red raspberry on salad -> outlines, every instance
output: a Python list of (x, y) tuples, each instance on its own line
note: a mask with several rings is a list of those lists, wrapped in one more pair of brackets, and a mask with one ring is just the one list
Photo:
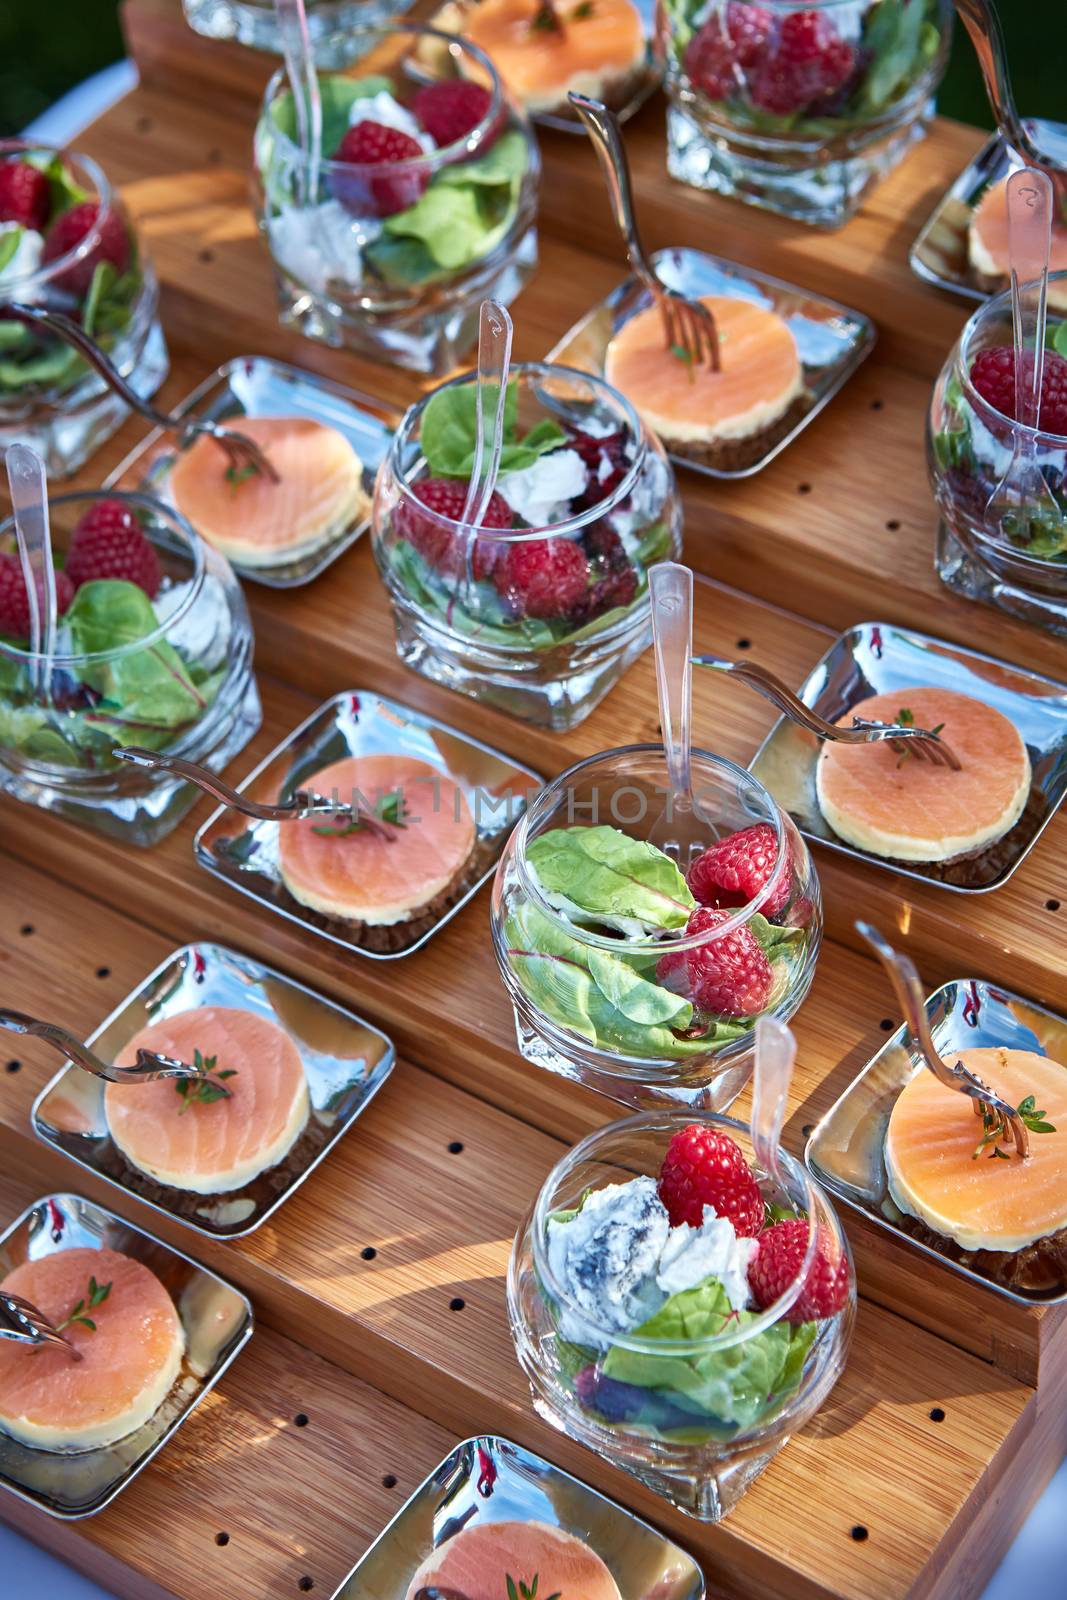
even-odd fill
[(688, 44), (684, 60), (685, 70), (693, 86), (712, 99), (726, 99), (742, 85), (745, 70), (758, 61), (773, 27), (773, 15), (763, 7), (730, 0), (723, 9), (716, 9)]
[[(707, 849), (694, 861), (687, 874), (688, 887), (696, 899), (706, 906), (736, 907), (752, 901), (770, 879), (778, 860), (778, 842), (775, 829), (768, 823), (754, 825), (731, 835)], [(786, 870), (770, 896), (759, 909), (767, 919), (778, 915), (788, 902), (791, 887), (790, 872)]]
[[(29, 640), (31, 632), (29, 597), (18, 556), (11, 553), (0, 553), (0, 634), (21, 642)], [(57, 608), (57, 615), (63, 616), (69, 608), (74, 596), (74, 585), (65, 571), (56, 569), (55, 577)], [(38, 601), (43, 601), (43, 584), (38, 583)]]
[(768, 112), (785, 115), (805, 109), (816, 101), (831, 98), (846, 84), (855, 69), (856, 59), (853, 47), (841, 37), (828, 17), (820, 11), (806, 10), (789, 13), (782, 19), (776, 40), (752, 80), (750, 91), (753, 103)]
[[(427, 563), (437, 571), (456, 575), (457, 549), (454, 532), (430, 517), (421, 516), (416, 508), (406, 502), (399, 506), (396, 515), (396, 531), (411, 543)], [(459, 479), (427, 478), (414, 485), (412, 493), (428, 510), (452, 521), (462, 520), (469, 484)], [(475, 578), (484, 579), (490, 576), (501, 551), (501, 543), (479, 539), (475, 541), (472, 565)], [(484, 529), (512, 529), (514, 516), (506, 501), (494, 491), (481, 524)]]
[[(1008, 346), (990, 348), (981, 352), (972, 364), (970, 374), (972, 384), (986, 402), (1007, 417), (1017, 418), (1017, 408), (1013, 348)], [(1042, 370), (1040, 424), (1042, 431), (1067, 436), (1067, 359), (1052, 350), (1045, 350)], [(1033, 376), (1033, 352), (1025, 352), (1024, 371)]]
[(157, 553), (131, 509), (119, 500), (103, 500), (96, 503), (78, 522), (71, 537), (66, 566), (67, 575), (76, 587), (88, 582), (104, 579), (126, 580), (139, 586), (151, 600), (160, 588), (161, 574)]
[(590, 474), (587, 487), (574, 503), (576, 510), (596, 505), (611, 495), (627, 475), (631, 464), (626, 458), (624, 434), (620, 431), (600, 437), (573, 430), (567, 444), (578, 453)]
[(672, 1135), (663, 1163), (658, 1184), (659, 1197), (667, 1210), (672, 1227), (685, 1223), (697, 1228), (702, 1224), (705, 1206), (712, 1206), (717, 1216), (728, 1218), (739, 1236), (755, 1238), (763, 1227), (765, 1212), (762, 1194), (739, 1145), (720, 1129), (694, 1122)]
[[(362, 212), (369, 203), (379, 217), (387, 217), (414, 206), (429, 183), (429, 170), (416, 168), (408, 171), (395, 171), (362, 181), (354, 175), (350, 185), (347, 179), (333, 181), (337, 198), (353, 212)], [(371, 120), (364, 120), (349, 128), (334, 154), (333, 161), (345, 164), (372, 167), (409, 161), (424, 156), (422, 148), (410, 134)]]
[[(767, 1309), (783, 1295), (801, 1271), (809, 1237), (809, 1222), (805, 1219), (786, 1219), (775, 1223), (758, 1237), (758, 1250), (747, 1268), (749, 1285), (759, 1309)], [(820, 1230), (816, 1253), (802, 1291), (786, 1314), (787, 1321), (794, 1324), (830, 1317), (842, 1309), (847, 1301), (849, 1286), (849, 1262), (845, 1252), (834, 1258), (832, 1241), (826, 1230)]]
[(543, 620), (561, 618), (573, 612), (586, 595), (589, 585), (589, 565), (581, 545), (560, 536), (545, 539), (519, 540), (508, 543), (494, 569), (493, 577), (497, 590), (517, 615)]
[(0, 164), (0, 222), (12, 222), (39, 232), (44, 231), (51, 209), (51, 190), (45, 174), (28, 162), (12, 159)]
[[(98, 237), (85, 256), (55, 276), (53, 283), (82, 299), (87, 293), (97, 266), (107, 261), (120, 276), (129, 266), (131, 251), (130, 239), (124, 222), (116, 211), (108, 209), (101, 218)], [(59, 215), (47, 232), (42, 253), (42, 262), (49, 263), (75, 249), (97, 224), (99, 209), (96, 203), (91, 201), (78, 204)]]
[[(762, 947), (747, 927), (741, 926), (687, 951), (669, 951), (660, 958), (656, 970), (659, 981), (673, 992), (687, 996), (698, 1010), (735, 1018), (755, 1016), (765, 1010), (774, 986), (773, 970)], [(730, 919), (730, 912), (716, 907), (698, 906), (690, 915), (684, 936), (712, 932)]]
[[(412, 101), (411, 110), (422, 127), (433, 139), (439, 148), (464, 140), (486, 117), (492, 104), (492, 94), (484, 86), (466, 79), (453, 79), (427, 85), (419, 90)], [(502, 117), (490, 127), (478, 147), (479, 155), (488, 150), (502, 131)]]

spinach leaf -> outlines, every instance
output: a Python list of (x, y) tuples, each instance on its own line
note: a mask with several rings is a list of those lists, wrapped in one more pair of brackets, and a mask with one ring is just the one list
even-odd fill
[(25, 231), (22, 226), (15, 224), (0, 234), (0, 272), (2, 272), (13, 259), (17, 252)]
[(528, 858), (545, 892), (562, 896), (593, 919), (622, 918), (636, 922), (649, 929), (683, 929), (696, 903), (678, 866), (660, 850), (645, 841), (634, 839), (612, 826), (600, 825), (550, 829), (537, 837), (529, 846)]
[(923, 63), (923, 27), (926, 9), (920, 0), (881, 0), (870, 14), (865, 31), (864, 46), (873, 56), (864, 84), (857, 97), (857, 110), (874, 114), (883, 110), (917, 74)]
[[(209, 696), (194, 684), (178, 652), (163, 638), (140, 650), (128, 650), (117, 658), (86, 664), (81, 677), (102, 696), (102, 704), (90, 715), (93, 722), (113, 724), (120, 743), (123, 731), (131, 733), (126, 743), (142, 742), (140, 734), (150, 728), (173, 729), (194, 720), (209, 706)], [(77, 653), (94, 654), (132, 645), (156, 631), (157, 620), (149, 598), (137, 585), (123, 580), (97, 580), (81, 585), (66, 618)]]
[[(463, 384), (438, 390), (429, 400), (424, 411), (419, 443), (433, 475), (467, 478), (472, 470), (476, 440), (478, 391), (476, 384)], [(507, 387), (504, 412), (504, 444), (500, 467), (501, 473), (529, 467), (542, 455), (566, 443), (567, 434), (549, 418), (543, 418), (520, 439), (516, 439), (518, 396), (517, 384), (511, 381)], [(498, 395), (494, 386), (485, 386), (485, 411), (487, 423), (495, 411)]]

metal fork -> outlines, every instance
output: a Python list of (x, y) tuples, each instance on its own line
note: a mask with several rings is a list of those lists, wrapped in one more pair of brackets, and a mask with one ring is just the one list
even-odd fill
[(1025, 1160), (1029, 1152), (1029, 1134), (1018, 1109), (1002, 1099), (959, 1059), (952, 1067), (938, 1054), (930, 1027), (923, 988), (917, 970), (909, 957), (893, 948), (876, 927), (858, 920), (854, 926), (880, 959), (890, 979), (902, 1011), (911, 1046), (926, 1066), (945, 1086), (970, 1097), (976, 1115), (981, 1116), (986, 1126), (999, 1126), (999, 1136), (1013, 1144), (1019, 1156)]
[(620, 126), (616, 115), (600, 101), (572, 91), (568, 97), (590, 132), (606, 180), (614, 218), (624, 241), (629, 264), (655, 300), (662, 321), (667, 349), (679, 350), (691, 369), (702, 365), (717, 373), (721, 364), (718, 332), (714, 317), (705, 305), (662, 283), (640, 237), (634, 209), (631, 175)]
[(850, 726), (839, 726), (826, 721), (803, 702), (777, 676), (758, 664), (706, 654), (692, 657), (694, 664), (737, 677), (773, 703), (795, 723), (825, 740), (854, 744), (886, 742), (899, 754), (910, 754), (933, 765), (960, 771), (960, 761), (948, 744), (935, 732), (910, 725), (886, 723), (854, 716)]
[(188, 1079), (204, 1076), (200, 1068), (142, 1048), (138, 1050), (135, 1064), (129, 1067), (118, 1067), (106, 1062), (73, 1034), (58, 1024), (42, 1020), (15, 1009), (0, 1007), (0, 1028), (18, 1035), (39, 1037), (84, 1070), (97, 1077), (113, 1083), (147, 1082), (159, 1079)]
[(247, 436), (211, 419), (193, 416), (178, 416), (158, 410), (134, 391), (95, 342), (78, 324), (65, 314), (34, 305), (7, 303), (4, 314), (27, 324), (48, 329), (76, 349), (127, 405), (158, 427), (177, 433), (182, 448), (198, 435), (209, 435), (224, 451), (234, 472), (242, 474), (252, 471), (263, 475), (276, 484), (280, 481), (278, 472), (258, 444)]
[(389, 841), (396, 837), (392, 827), (362, 805), (357, 807), (311, 790), (297, 789), (289, 801), (275, 803), (257, 802), (233, 789), (204, 766), (180, 758), (132, 746), (113, 748), (114, 757), (131, 765), (150, 770), (169, 772), (190, 782), (225, 806), (255, 820), (282, 822), (320, 815), (351, 822), (358, 820), (367, 831)]
[(66, 1349), (74, 1359), (79, 1361), (83, 1359), (81, 1352), (34, 1306), (23, 1298), (7, 1290), (0, 1290), (0, 1339), (8, 1340), (37, 1347), (47, 1343), (59, 1345)]

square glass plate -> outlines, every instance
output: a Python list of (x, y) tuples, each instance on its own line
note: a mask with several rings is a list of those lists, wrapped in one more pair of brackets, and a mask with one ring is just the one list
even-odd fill
[(91, 1202), (69, 1193), (56, 1193), (33, 1204), (0, 1235), (0, 1280), (22, 1262), (73, 1248), (112, 1249), (127, 1254), (152, 1270), (170, 1294), (185, 1330), (187, 1347), (180, 1373), (163, 1404), (149, 1420), (131, 1434), (109, 1446), (67, 1455), (29, 1448), (0, 1431), (0, 1486), (54, 1517), (73, 1520), (93, 1515), (111, 1502), (167, 1442), (216, 1383), (251, 1336), (254, 1316), (248, 1299), (222, 1279), (169, 1246)]
[[(223, 364), (174, 408), (178, 416), (189, 412), (238, 426), (242, 415), (307, 417), (336, 429), (348, 440), (363, 464), (362, 484), (368, 498), (366, 511), (358, 510), (323, 546), (278, 566), (256, 567), (230, 562), (240, 577), (274, 588), (302, 587), (320, 575), (367, 530), (370, 524), (369, 506), (378, 467), (388, 449), (396, 421), (381, 404), (343, 386), (290, 365), (259, 356), (237, 357)], [(107, 478), (105, 487), (150, 492), (173, 507), (168, 479), (179, 449), (172, 435), (158, 428), (148, 433)]]
[(1016, 827), (975, 860), (926, 867), (877, 856), (841, 841), (822, 817), (816, 798), (815, 771), (820, 741), (783, 717), (774, 725), (749, 766), (799, 826), (804, 836), (840, 853), (871, 863), (901, 876), (969, 894), (988, 892), (1006, 883), (1036, 843), (1067, 793), (1067, 686), (977, 652), (887, 624), (860, 623), (840, 636), (798, 690), (799, 698), (828, 721), (836, 721), (867, 695), (922, 686), (937, 686), (969, 694), (999, 710), (1015, 724), (1030, 753), (1033, 785), (1030, 798)]
[(252, 1233), (293, 1193), (365, 1109), (393, 1069), (396, 1051), (387, 1036), (351, 1012), (267, 966), (214, 943), (186, 945), (164, 960), (116, 1009), (86, 1041), (107, 1060), (113, 1060), (134, 1035), (150, 1023), (204, 1006), (229, 1006), (253, 1012), (281, 1026), (300, 1051), (308, 1083), (310, 1112), (305, 1130), (282, 1161), (237, 1190), (215, 1195), (198, 1194), (158, 1183), (129, 1163), (110, 1137), (104, 1106), (105, 1083), (69, 1063), (40, 1092), (31, 1111), (35, 1134), (80, 1165), (158, 1211), (212, 1238), (236, 1238)]
[[(917, 237), (908, 256), (912, 271), (924, 281), (970, 300), (983, 301), (991, 291), (980, 284), (970, 263), (968, 233), (972, 212), (986, 190), (1023, 165), (997, 133), (979, 151), (938, 203)], [(1040, 119), (1026, 119), (1026, 128), (1032, 133), (1040, 149), (1067, 165), (1067, 126)], [(1007, 288), (1007, 278), (1000, 287)]]
[(257, 822), (219, 807), (198, 831), (193, 845), (198, 862), (229, 885), (281, 915), (344, 948), (375, 959), (393, 959), (417, 950), (464, 906), (491, 875), (511, 829), (542, 782), (538, 773), (434, 718), (362, 689), (335, 695), (297, 727), (239, 786), (239, 791), (265, 803), (288, 798), (322, 768), (346, 757), (395, 752), (423, 761), (456, 783), (466, 798), (477, 827), (474, 848), (462, 875), (425, 912), (409, 921), (376, 928), (324, 914), (299, 902), (283, 883), (278, 862), (278, 830), (287, 823)]
[[(672, 461), (715, 478), (743, 478), (758, 472), (791, 443), (849, 379), (874, 347), (875, 325), (859, 312), (770, 276), (690, 248), (674, 248), (656, 252), (652, 258), (661, 281), (693, 298), (712, 294), (750, 300), (770, 308), (783, 317), (794, 335), (803, 365), (805, 386), (803, 395), (766, 434), (738, 456), (737, 464), (715, 466), (694, 456), (671, 451)], [(608, 342), (623, 323), (652, 304), (651, 295), (636, 277), (629, 277), (576, 323), (545, 358), (603, 376)]]
[[(845, 1204), (931, 1260), (1014, 1301), (1026, 1305), (1059, 1303), (1067, 1300), (1067, 1276), (1057, 1273), (1059, 1281), (1041, 1289), (1016, 1286), (993, 1275), (980, 1258), (966, 1253), (950, 1239), (929, 1244), (929, 1235), (914, 1236), (915, 1223), (897, 1209), (888, 1191), (883, 1151), (888, 1120), (900, 1091), (916, 1071), (927, 1070), (909, 1045), (905, 1027), (893, 1034), (814, 1129), (806, 1148), (805, 1160), (813, 1176)], [(962, 1049), (999, 1046), (1046, 1055), (1067, 1063), (1067, 1019), (1017, 996), (978, 980), (955, 980), (934, 991), (925, 1003), (937, 1052), (949, 1061)]]
[(399, 1600), (427, 1555), (473, 1521), (536, 1521), (554, 1526), (586, 1541), (611, 1570), (624, 1600), (703, 1600), (707, 1590), (701, 1570), (685, 1552), (627, 1511), (549, 1463), (502, 1438), (484, 1435), (463, 1441), (422, 1484), (374, 1542), (336, 1592), (332, 1600)]

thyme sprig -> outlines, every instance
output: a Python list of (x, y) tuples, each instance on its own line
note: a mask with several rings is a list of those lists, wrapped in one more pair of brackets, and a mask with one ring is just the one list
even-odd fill
[(96, 1323), (87, 1313), (95, 1309), (106, 1301), (112, 1288), (112, 1283), (99, 1284), (93, 1275), (89, 1277), (87, 1294), (77, 1301), (65, 1319), (55, 1325), (55, 1331), (60, 1332), (75, 1324), (83, 1326), (92, 1332), (96, 1332)]
[[(986, 1105), (983, 1110), (983, 1135), (972, 1155), (972, 1160), (977, 1160), (986, 1148), (992, 1146), (989, 1158), (1007, 1160), (1011, 1159), (1009, 1154), (998, 1146), (1008, 1132), (1008, 1124), (1001, 1114)], [(1031, 1094), (1025, 1097), (1017, 1107), (1019, 1117), (1029, 1132), (1039, 1134), (1057, 1131), (1055, 1126), (1046, 1120), (1046, 1110), (1037, 1110), (1035, 1096)]]
[[(506, 1578), (507, 1592), (507, 1600), (537, 1600), (538, 1574), (533, 1577), (532, 1583), (528, 1585), (520, 1579), (517, 1585), (510, 1573)], [(544, 1597), (544, 1600), (562, 1600), (562, 1591), (557, 1591), (552, 1595)]]
[(183, 1115), (190, 1105), (196, 1103), (209, 1104), (232, 1095), (232, 1091), (225, 1085), (225, 1080), (237, 1075), (237, 1069), (217, 1070), (217, 1056), (206, 1058), (196, 1048), (193, 1063), (199, 1075), (196, 1079), (187, 1078), (175, 1080), (174, 1088), (184, 1102), (178, 1114)]
[(315, 826), (311, 829), (316, 834), (328, 837), (343, 838), (360, 831), (382, 832), (373, 826), (374, 822), (384, 823), (394, 827), (405, 828), (405, 800), (402, 791), (396, 790), (385, 795), (375, 802), (372, 814), (358, 809), (351, 820), (339, 826), (335, 823)]

